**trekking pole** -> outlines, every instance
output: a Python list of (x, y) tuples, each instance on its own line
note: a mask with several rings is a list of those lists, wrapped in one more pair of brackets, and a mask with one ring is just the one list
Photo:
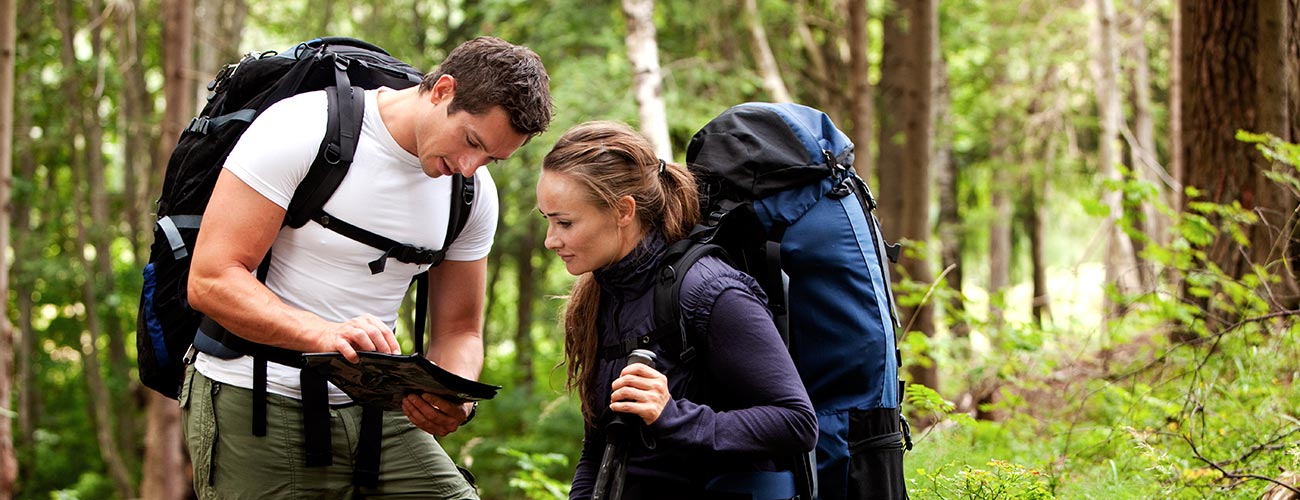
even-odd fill
[[(629, 440), (642, 422), (633, 415), (619, 412), (605, 425), (606, 439), (607, 443), (604, 450), (594, 486), (592, 500), (621, 500), (626, 476), (627, 446)], [(627, 366), (639, 363), (655, 368), (656, 355), (651, 351), (637, 348), (628, 357)]]

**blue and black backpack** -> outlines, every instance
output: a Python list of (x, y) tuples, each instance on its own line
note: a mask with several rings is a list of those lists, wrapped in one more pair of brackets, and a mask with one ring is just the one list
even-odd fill
[[(700, 129), (689, 143), (686, 159), (699, 183), (703, 221), (687, 238), (669, 247), (655, 292), (656, 325), (680, 324), (679, 290), (684, 272), (704, 254), (723, 255), (733, 266), (757, 278), (769, 298), (769, 306), (809, 394), (818, 418), (819, 436), (815, 452), (795, 460), (796, 489), (800, 499), (906, 498), (902, 464), (904, 448), (911, 449), (910, 433), (900, 410), (902, 386), (899, 376), (900, 356), (894, 335), (898, 325), (886, 259), (897, 261), (897, 245), (886, 245), (873, 211), (876, 202), (865, 183), (853, 169), (854, 146), (822, 111), (796, 104), (747, 103), (730, 108)], [(688, 356), (704, 341), (681, 334), (681, 351)]]

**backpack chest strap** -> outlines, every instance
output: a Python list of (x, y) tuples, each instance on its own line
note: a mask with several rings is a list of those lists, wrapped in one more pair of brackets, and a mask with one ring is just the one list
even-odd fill
[(404, 244), (353, 225), (330, 215), (323, 211), (319, 211), (310, 219), (315, 221), (322, 226), (348, 238), (383, 251), (381, 256), (368, 264), (373, 275), (384, 271), (387, 259), (392, 258), (404, 263), (415, 264), (439, 265), (445, 257), (446, 249), (431, 250), (408, 244)]

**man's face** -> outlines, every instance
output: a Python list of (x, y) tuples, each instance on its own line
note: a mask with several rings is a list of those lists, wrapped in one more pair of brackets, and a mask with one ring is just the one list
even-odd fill
[(416, 151), (425, 174), (434, 177), (456, 173), (469, 177), (481, 166), (507, 158), (527, 140), (527, 135), (516, 132), (511, 126), (508, 114), (498, 105), (477, 116), (465, 111), (449, 112), (449, 107), (454, 97), (455, 80), (451, 77), (444, 75), (425, 96), (430, 102), (416, 126)]

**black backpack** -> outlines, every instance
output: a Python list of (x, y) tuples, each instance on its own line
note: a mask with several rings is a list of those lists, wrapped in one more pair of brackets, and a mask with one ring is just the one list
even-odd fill
[[(136, 342), (139, 377), (146, 386), (170, 398), (177, 398), (185, 367), (184, 358), (194, 342), (201, 323), (214, 324), (189, 307), (186, 294), (190, 257), (211, 192), (228, 154), (248, 126), (261, 112), (287, 96), (327, 89), (329, 111), (327, 131), (309, 171), (296, 190), (285, 216), (285, 225), (298, 228), (311, 219), (343, 235), (376, 248), (378, 259), (370, 264), (372, 272), (382, 272), (387, 257), (410, 263), (439, 265), (447, 249), (466, 224), (474, 196), (475, 178), (454, 177), (446, 243), (436, 252), (397, 242), (330, 217), (321, 209), (344, 178), (353, 160), (364, 109), (363, 90), (384, 86), (399, 89), (415, 86), (424, 74), (372, 44), (350, 38), (328, 37), (302, 42), (286, 52), (251, 53), (237, 63), (226, 65), (207, 86), (211, 92), (201, 113), (184, 129), (168, 162), (160, 198), (149, 261), (144, 270), (144, 284), (140, 301)], [(287, 365), (300, 360), (298, 353), (255, 344), (210, 327), (203, 329), (214, 341), (245, 354), (260, 354)], [(414, 280), (417, 284), (415, 346), (422, 351), (428, 275), (422, 274)], [(263, 261), (258, 277), (264, 278), (269, 257)]]
[[(717, 255), (755, 278), (768, 296), (768, 305), (817, 413), (819, 434), (815, 452), (793, 460), (794, 491), (801, 500), (890, 499), (907, 498), (902, 463), (904, 448), (911, 449), (910, 433), (900, 410), (903, 387), (898, 373), (901, 358), (894, 335), (898, 325), (886, 259), (897, 262), (899, 246), (886, 244), (874, 214), (875, 198), (853, 168), (854, 145), (821, 111), (796, 104), (747, 103), (728, 109), (697, 132), (688, 145), (686, 159), (698, 182), (703, 220), (688, 237), (668, 247), (654, 291), (656, 335), (688, 362), (705, 343), (683, 327), (679, 293), (686, 271), (704, 255)], [(721, 492), (751, 492), (765, 482), (756, 477), (734, 481), (735, 491), (713, 484)], [(790, 490), (757, 488), (763, 492), (790, 499)]]

